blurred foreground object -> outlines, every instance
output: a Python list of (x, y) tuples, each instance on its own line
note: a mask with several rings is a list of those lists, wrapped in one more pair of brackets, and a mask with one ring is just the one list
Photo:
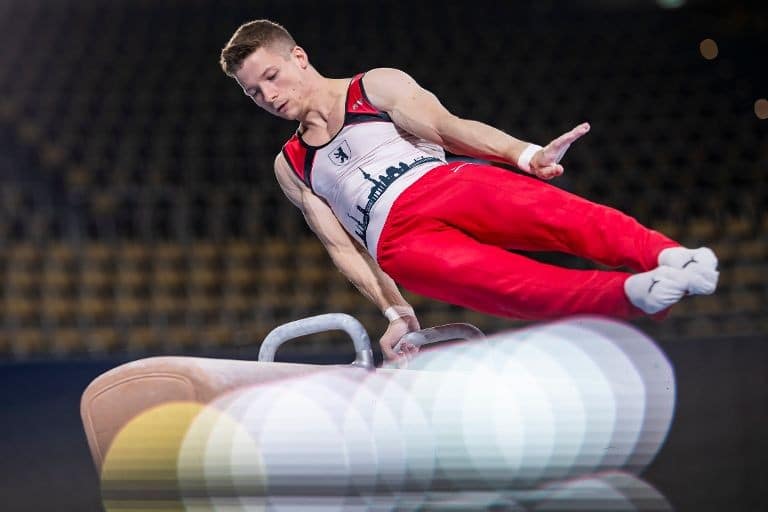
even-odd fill
[(95, 463), (101, 468), (103, 498), (107, 510), (126, 510), (140, 505), (163, 510), (291, 510), (322, 507), (341, 510), (503, 507), (508, 510), (595, 510), (634, 510), (670, 508), (661, 495), (636, 477), (658, 453), (671, 424), (675, 399), (674, 373), (666, 357), (650, 339), (629, 325), (596, 317), (574, 318), (424, 350), (410, 361), (407, 370), (385, 367), (372, 372), (366, 368), (190, 358), (153, 358), (124, 365), (96, 379), (84, 393), (82, 415)]

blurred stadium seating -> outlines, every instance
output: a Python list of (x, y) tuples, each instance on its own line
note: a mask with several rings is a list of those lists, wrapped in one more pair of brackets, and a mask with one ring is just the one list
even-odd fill
[[(0, 358), (114, 353), (170, 353), (254, 345), (275, 325), (313, 314), (343, 310), (362, 319), (373, 336), (385, 327), (385, 320), (336, 270), (295, 209), (282, 197), (271, 172), (271, 161), (294, 127), (261, 113), (218, 68), (218, 52), (239, 23), (258, 17), (274, 17), (289, 28), (321, 72), (340, 77), (380, 65), (404, 68), (459, 115), (485, 121), (523, 138), (544, 143), (581, 120), (590, 120), (594, 132), (573, 147), (566, 160), (567, 173), (554, 184), (632, 214), (641, 221), (689, 245), (711, 244), (721, 257), (721, 285), (717, 295), (683, 301), (665, 323), (637, 322), (648, 332), (666, 338), (768, 334), (768, 221), (765, 171), (768, 163), (767, 122), (756, 119), (749, 87), (726, 58), (706, 62), (697, 51), (703, 35), (690, 16), (652, 8), (596, 15), (571, 7), (557, 14), (534, 2), (510, 31), (510, 10), (504, 3), (380, 2), (361, 20), (354, 1), (327, 1), (321, 31), (307, 15), (286, 14), (277, 1), (226, 4), (189, 0), (100, 1), (10, 0), (0, 4), (0, 153)], [(491, 333), (517, 324), (408, 294), (424, 326), (466, 320)], [(305, 348), (325, 351), (338, 337), (320, 335)], [(548, 20), (529, 29), (524, 21), (535, 15)], [(377, 20), (386, 20), (387, 38), (377, 32)], [(311, 2), (293, 1), (296, 10), (311, 9)], [(549, 261), (584, 265), (557, 255)], [(458, 42), (456, 28), (474, 37)]]

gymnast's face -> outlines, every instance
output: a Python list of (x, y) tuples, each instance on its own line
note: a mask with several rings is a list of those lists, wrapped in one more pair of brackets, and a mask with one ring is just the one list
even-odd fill
[(249, 97), (260, 107), (272, 114), (285, 119), (298, 120), (304, 108), (305, 98), (304, 88), (305, 84), (305, 73), (309, 64), (305, 51), (300, 47), (296, 46), (291, 49), (267, 46), (259, 48), (245, 59), (241, 67), (235, 74), (235, 78), (245, 93)]

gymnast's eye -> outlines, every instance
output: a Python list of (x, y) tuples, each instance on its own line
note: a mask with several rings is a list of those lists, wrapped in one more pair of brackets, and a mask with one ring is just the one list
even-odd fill
[(269, 76), (267, 77), (269, 81), (275, 79), (278, 73), (276, 71)]

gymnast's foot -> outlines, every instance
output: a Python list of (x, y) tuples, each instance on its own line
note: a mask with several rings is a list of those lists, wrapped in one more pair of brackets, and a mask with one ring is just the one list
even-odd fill
[(717, 270), (718, 264), (717, 258), (713, 251), (705, 246), (695, 249), (690, 249), (682, 247), (674, 247), (662, 250), (659, 255), (658, 260), (660, 266), (664, 265), (685, 270), (689, 275), (689, 285), (687, 293), (697, 295), (711, 295), (716, 290), (719, 274)]
[(690, 272), (669, 266), (663, 265), (653, 270), (632, 275), (624, 282), (624, 290), (631, 303), (647, 314), (654, 314), (667, 308), (679, 301), (686, 294), (691, 283)]

